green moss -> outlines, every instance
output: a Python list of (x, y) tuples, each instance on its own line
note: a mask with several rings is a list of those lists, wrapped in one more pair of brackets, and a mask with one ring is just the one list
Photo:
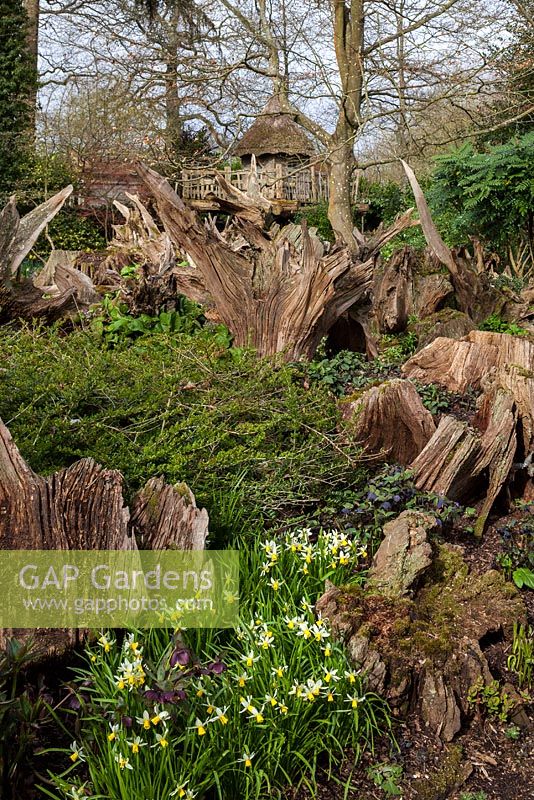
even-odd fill
[(428, 777), (414, 781), (412, 786), (417, 800), (445, 800), (456, 787), (463, 782), (464, 776), (462, 773), (463, 751), (461, 745), (452, 745), (442, 757), (441, 763), (437, 770)]
[(527, 370), (523, 366), (516, 364), (511, 364), (507, 365), (509, 369), (513, 368), (514, 371), (520, 376), (527, 379), (534, 379), (534, 371)]
[(185, 482), (180, 482), (175, 484), (174, 484), (173, 488), (181, 497), (185, 502), (186, 505), (190, 505), (192, 501), (191, 502), (190, 490)]

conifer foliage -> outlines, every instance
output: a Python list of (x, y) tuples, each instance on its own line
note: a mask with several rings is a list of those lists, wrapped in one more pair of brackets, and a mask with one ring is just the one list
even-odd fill
[(0, 0), (0, 190), (0, 200), (5, 200), (6, 196), (13, 192), (16, 182), (20, 179), (31, 149), (33, 112), (32, 103), (37, 79), (27, 43), (27, 33), (28, 19), (21, 0)]

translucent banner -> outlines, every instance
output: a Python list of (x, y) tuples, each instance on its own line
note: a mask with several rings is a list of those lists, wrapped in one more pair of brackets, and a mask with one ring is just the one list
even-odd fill
[(0, 628), (40, 628), (187, 627), (233, 627), (237, 626), (239, 587), (239, 555), (237, 551), (92, 551), (17, 550), (0, 552)]

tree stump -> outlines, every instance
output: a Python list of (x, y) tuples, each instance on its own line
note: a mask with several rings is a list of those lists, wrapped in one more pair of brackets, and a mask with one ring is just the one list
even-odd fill
[(322, 240), (304, 224), (279, 227), (276, 223), (269, 226), (273, 208), (258, 194), (248, 194), (229, 189), (222, 177), (218, 180), (227, 197), (217, 201), (221, 209), (231, 212), (232, 220), (221, 233), (213, 224), (203, 225), (194, 211), (186, 207), (164, 178), (140, 164), (137, 170), (156, 201), (161, 220), (174, 245), (191, 258), (198, 280), (212, 299), (220, 318), (233, 334), (237, 345), (255, 347), (261, 356), (284, 352), (288, 361), (312, 356), (321, 340), (344, 313), (367, 296), (372, 286), (374, 264), (380, 248), (401, 230), (412, 225), (411, 210), (397, 219), (388, 230), (378, 232), (361, 247), (362, 260), (356, 260), (349, 246), (336, 246), (327, 253)]
[[(46, 478), (36, 475), (25, 462), (5, 426), (0, 422), (0, 549), (12, 550), (137, 550), (137, 534), (141, 549), (203, 549), (208, 533), (208, 513), (197, 507), (194, 496), (186, 485), (171, 487), (160, 478), (154, 478), (133, 498), (131, 515), (123, 500), (123, 477), (118, 471), (105, 469), (88, 457)], [(39, 631), (39, 647), (45, 655), (59, 654), (85, 636), (85, 631), (60, 629)], [(0, 630), (0, 647), (4, 646), (8, 636), (31, 636), (32, 632)]]
[[(417, 714), (431, 733), (446, 742), (451, 741), (472, 714), (468, 701), (468, 690), (479, 680), (487, 686), (493, 679), (482, 645), (489, 633), (499, 635), (506, 641), (512, 641), (514, 623), (526, 621), (526, 609), (519, 592), (494, 570), (481, 575), (471, 575), (463, 559), (461, 548), (443, 544), (434, 547), (430, 567), (427, 562), (428, 549), (424, 550), (421, 565), (424, 573), (412, 599), (407, 596), (408, 587), (403, 583), (401, 592), (394, 596), (384, 594), (375, 587), (383, 581), (376, 564), (372, 583), (364, 589), (352, 586), (348, 590), (330, 585), (316, 604), (316, 610), (329, 620), (334, 638), (343, 642), (353, 662), (366, 674), (369, 688), (387, 698), (395, 715)], [(399, 566), (393, 574), (407, 576), (403, 568), (406, 557), (406, 536), (390, 540), (383, 578), (386, 583), (396, 556)], [(418, 547), (424, 547), (424, 536), (419, 535)], [(420, 577), (421, 569), (411, 574)], [(396, 525), (399, 520), (394, 520), (389, 527)], [(394, 552), (395, 540), (399, 548)]]
[(474, 330), (460, 340), (438, 338), (407, 361), (402, 368), (402, 372), (409, 378), (425, 383), (439, 383), (451, 392), (464, 393), (467, 388), (480, 389), (482, 381), (494, 367), (497, 370), (508, 365), (516, 365), (527, 373), (534, 373), (534, 343), (526, 338), (503, 334)]
[(423, 449), (436, 430), (431, 414), (424, 406), (414, 386), (410, 381), (395, 379), (365, 391), (356, 397), (352, 396), (341, 403), (342, 415), (367, 453), (378, 454), (391, 461), (405, 465), (410, 464)]
[(20, 266), (46, 226), (60, 210), (74, 188), (70, 185), (20, 219), (13, 196), (0, 214), (0, 323), (18, 319), (29, 321), (37, 319), (50, 323), (70, 314), (77, 314), (99, 299), (90, 279), (67, 263), (59, 263), (53, 253), (45, 269), (34, 279), (21, 279), (19, 275)]

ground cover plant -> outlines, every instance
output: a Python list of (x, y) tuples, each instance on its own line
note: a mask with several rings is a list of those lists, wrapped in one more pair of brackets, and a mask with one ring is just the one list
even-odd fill
[(262, 543), (259, 539), (242, 553), (241, 624), (235, 632), (170, 629), (130, 632), (120, 644), (117, 634), (103, 633), (87, 650), (85, 664), (76, 670), (78, 737), (63, 752), (65, 771), (50, 777), (57, 788), (44, 787), (44, 794), (53, 798), (107, 797), (111, 800), (163, 800), (167, 798), (250, 798), (281, 797), (286, 786), (304, 784), (314, 793), (318, 764), (331, 773), (350, 747), (357, 758), (363, 749), (372, 748), (376, 737), (390, 727), (384, 701), (366, 689), (364, 678), (350, 663), (341, 645), (332, 641), (328, 624), (313, 608), (329, 577), (342, 584), (363, 581), (355, 569), (365, 553), (365, 545), (334, 530), (313, 535), (310, 529), (298, 529)]
[(8, 425), (23, 454), (35, 471), (48, 474), (86, 455), (123, 473), (128, 491), (134, 492), (152, 476), (162, 474), (170, 484), (185, 480), (194, 489), (198, 502), (209, 508), (213, 531), (225, 526), (224, 507), (236, 495), (241, 515), (272, 519), (313, 508), (339, 487), (360, 485), (365, 475), (358, 447), (337, 430), (339, 414), (334, 397), (321, 385), (305, 390), (301, 373), (281, 360), (260, 360), (253, 352), (222, 345), (218, 328), (204, 327), (190, 333), (150, 333), (105, 347), (99, 334), (87, 328), (65, 335), (56, 330), (28, 328), (16, 331), (5, 327), (0, 333), (0, 417)]

